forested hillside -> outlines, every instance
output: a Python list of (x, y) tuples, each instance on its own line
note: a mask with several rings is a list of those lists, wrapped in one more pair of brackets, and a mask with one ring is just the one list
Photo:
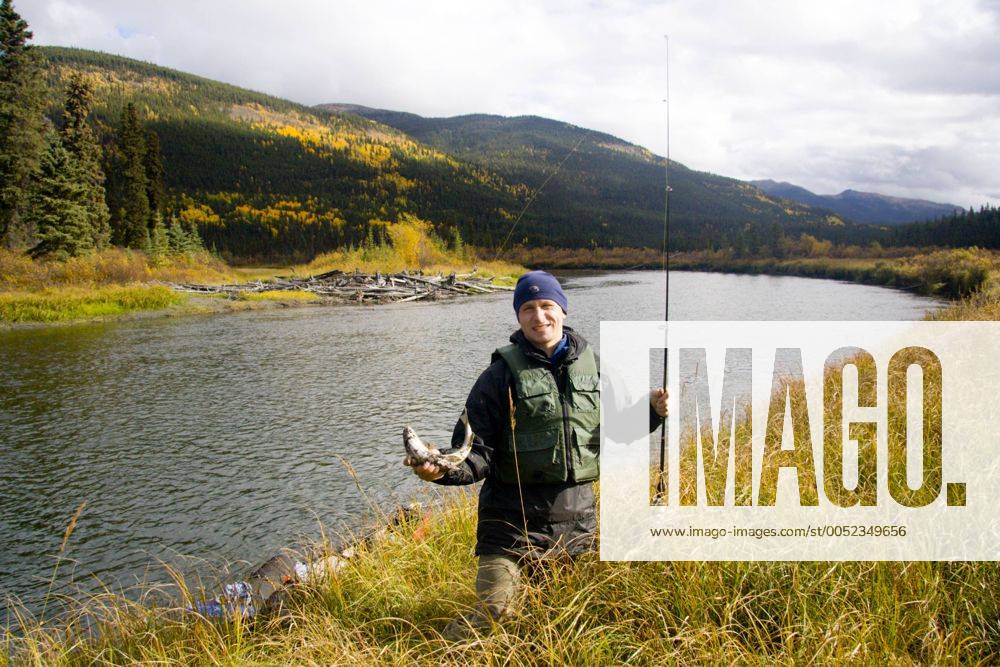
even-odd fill
[(324, 250), (384, 238), (386, 225), (407, 214), (428, 220), (443, 238), (452, 238), (456, 228), (473, 244), (492, 245), (524, 198), (524, 188), (509, 185), (491, 173), (416, 142), (397, 130), (351, 115), (317, 111), (287, 101), (129, 59), (83, 50), (46, 47), (40, 50), (45, 57), (53, 115), (72, 75), (82, 74), (93, 84), (96, 96), (91, 118), (107, 144), (126, 104), (132, 102), (159, 139), (171, 205), (183, 221), (197, 223), (206, 244), (238, 259), (275, 260), (307, 259)]
[[(548, 228), (553, 245), (573, 245), (574, 238), (599, 239), (612, 233), (620, 245), (658, 246), (662, 238), (664, 195), (664, 159), (641, 147), (606, 134), (535, 116), (507, 117), (488, 115), (473, 115), (444, 118), (425, 118), (412, 114), (348, 105), (328, 104), (320, 108), (354, 113), (390, 125), (429, 145), (499, 173), (505, 180), (537, 187), (564, 161), (561, 167), (532, 205), (531, 223)], [(827, 210), (821, 211), (769, 196), (747, 182), (690, 169), (672, 160), (670, 169), (671, 201), (671, 247), (679, 249), (719, 247), (742, 243), (751, 245), (780, 229), (786, 234), (809, 233), (825, 239), (857, 242), (875, 237), (879, 231), (850, 224)], [(538, 241), (529, 235), (526, 240), (528, 244)]]
[(895, 245), (961, 247), (976, 246), (985, 248), (1000, 249), (1000, 208), (986, 205), (977, 210), (961, 211), (936, 220), (899, 226), (893, 230), (891, 243)]
[[(609, 135), (542, 118), (477, 115), (442, 119), (342, 105), (315, 108), (122, 57), (76, 49), (39, 47), (45, 66), (49, 116), (56, 124), (71, 81), (83, 78), (94, 91), (89, 121), (103, 147), (112, 225), (116, 217), (114, 165), (123, 158), (115, 133), (120, 136), (125, 107), (131, 103), (163, 159), (150, 173), (163, 173), (163, 217), (198, 230), (206, 245), (238, 261), (304, 261), (327, 250), (380, 242), (388, 238), (388, 226), (402, 220), (420, 220), (447, 243), (495, 247), (505, 240), (521, 210), (531, 202), (508, 243), (528, 246), (593, 247), (659, 247), (662, 237), (664, 194), (664, 160), (645, 149)], [(671, 247), (677, 249), (740, 247), (751, 253), (779, 238), (805, 234), (840, 243), (896, 242), (901, 237), (885, 227), (855, 224), (834, 214), (768, 195), (749, 183), (689, 169), (674, 161), (670, 167)]]

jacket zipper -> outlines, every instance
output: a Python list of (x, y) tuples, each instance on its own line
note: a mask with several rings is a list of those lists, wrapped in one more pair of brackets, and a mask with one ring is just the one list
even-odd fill
[(565, 390), (568, 390), (568, 379), (565, 366), (560, 369), (564, 382), (564, 390), (560, 391), (560, 401), (562, 410), (562, 414), (565, 444), (564, 449), (564, 455), (567, 472), (567, 481), (574, 481), (574, 471), (571, 458), (572, 438), (569, 426), (569, 413), (565, 395)]

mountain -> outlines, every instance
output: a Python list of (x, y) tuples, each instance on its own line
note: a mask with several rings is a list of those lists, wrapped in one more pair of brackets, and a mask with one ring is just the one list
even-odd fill
[(848, 189), (836, 195), (818, 195), (804, 188), (785, 182), (778, 182), (769, 179), (749, 181), (769, 195), (789, 200), (812, 207), (826, 209), (855, 222), (866, 224), (898, 225), (911, 222), (931, 220), (961, 212), (962, 208), (955, 205), (938, 203), (924, 200), (894, 197), (875, 193), (863, 192)]
[[(344, 105), (316, 108), (128, 58), (78, 49), (40, 46), (39, 53), (46, 59), (51, 118), (57, 122), (68, 78), (78, 73), (95, 84), (94, 126), (109, 152), (114, 150), (114, 135), (124, 104), (134, 102), (146, 124), (160, 136), (171, 206), (179, 217), (197, 224), (204, 239), (228, 258), (243, 261), (301, 261), (325, 250), (384, 239), (387, 224), (412, 216), (428, 221), (442, 238), (452, 238), (456, 229), (467, 243), (488, 247), (519, 243), (534, 246), (660, 246), (663, 232), (664, 160), (641, 147), (603, 133), (544, 118), (477, 115), (443, 119)], [(834, 214), (770, 196), (747, 183), (670, 163), (671, 247), (676, 249), (741, 245), (751, 249), (782, 234), (808, 233), (836, 241), (868, 240), (874, 229), (847, 222)]]
[(215, 81), (121, 57), (77, 49), (43, 47), (38, 49), (46, 60), (51, 118), (57, 119), (68, 79), (75, 74), (85, 75), (96, 87), (92, 121), (109, 151), (125, 103), (133, 102), (148, 126), (159, 135), (166, 172), (166, 184), (178, 215), (197, 224), (205, 241), (231, 259), (278, 261), (309, 259), (320, 251), (383, 238), (385, 224), (410, 215), (429, 221), (440, 235), (448, 239), (458, 227), (467, 242), (488, 246), (507, 232), (510, 215), (523, 204), (523, 192), (489, 172), (420, 143), (393, 128), (352, 115), (326, 112)]
[[(318, 108), (357, 115), (396, 128), (419, 141), (458, 158), (493, 170), (508, 182), (525, 184), (532, 190), (545, 184), (525, 218), (533, 225), (547, 225), (551, 232), (572, 230), (576, 236), (600, 241), (610, 235), (622, 245), (660, 246), (663, 230), (665, 160), (644, 148), (603, 133), (536, 116), (508, 117), (480, 114), (443, 118), (427, 118), (414, 114), (346, 104), (324, 104)], [(776, 229), (787, 234), (808, 233), (838, 241), (871, 238), (873, 231), (848, 223), (830, 211), (813, 209), (771, 196), (748, 183), (718, 175), (693, 170), (671, 160), (671, 247), (679, 249), (730, 245), (749, 229), (755, 237), (773, 236)]]

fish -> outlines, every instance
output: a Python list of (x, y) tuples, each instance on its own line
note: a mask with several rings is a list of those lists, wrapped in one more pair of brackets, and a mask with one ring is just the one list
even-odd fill
[(404, 447), (407, 453), (404, 464), (410, 466), (418, 466), (426, 463), (430, 463), (448, 471), (456, 469), (468, 456), (471, 451), (474, 435), (468, 419), (467, 409), (463, 409), (460, 420), (465, 426), (465, 436), (462, 446), (441, 452), (436, 446), (429, 442), (425, 443), (410, 426), (404, 426), (403, 433)]

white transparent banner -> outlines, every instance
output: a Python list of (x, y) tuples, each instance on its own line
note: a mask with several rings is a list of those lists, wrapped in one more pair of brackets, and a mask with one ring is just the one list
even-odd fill
[[(601, 322), (602, 421), (600, 558), (610, 560), (998, 560), (1000, 544), (1000, 322), (694, 322)], [(660, 476), (660, 430), (651, 433), (646, 393), (661, 383), (664, 348), (668, 359), (669, 414), (663, 471)]]

